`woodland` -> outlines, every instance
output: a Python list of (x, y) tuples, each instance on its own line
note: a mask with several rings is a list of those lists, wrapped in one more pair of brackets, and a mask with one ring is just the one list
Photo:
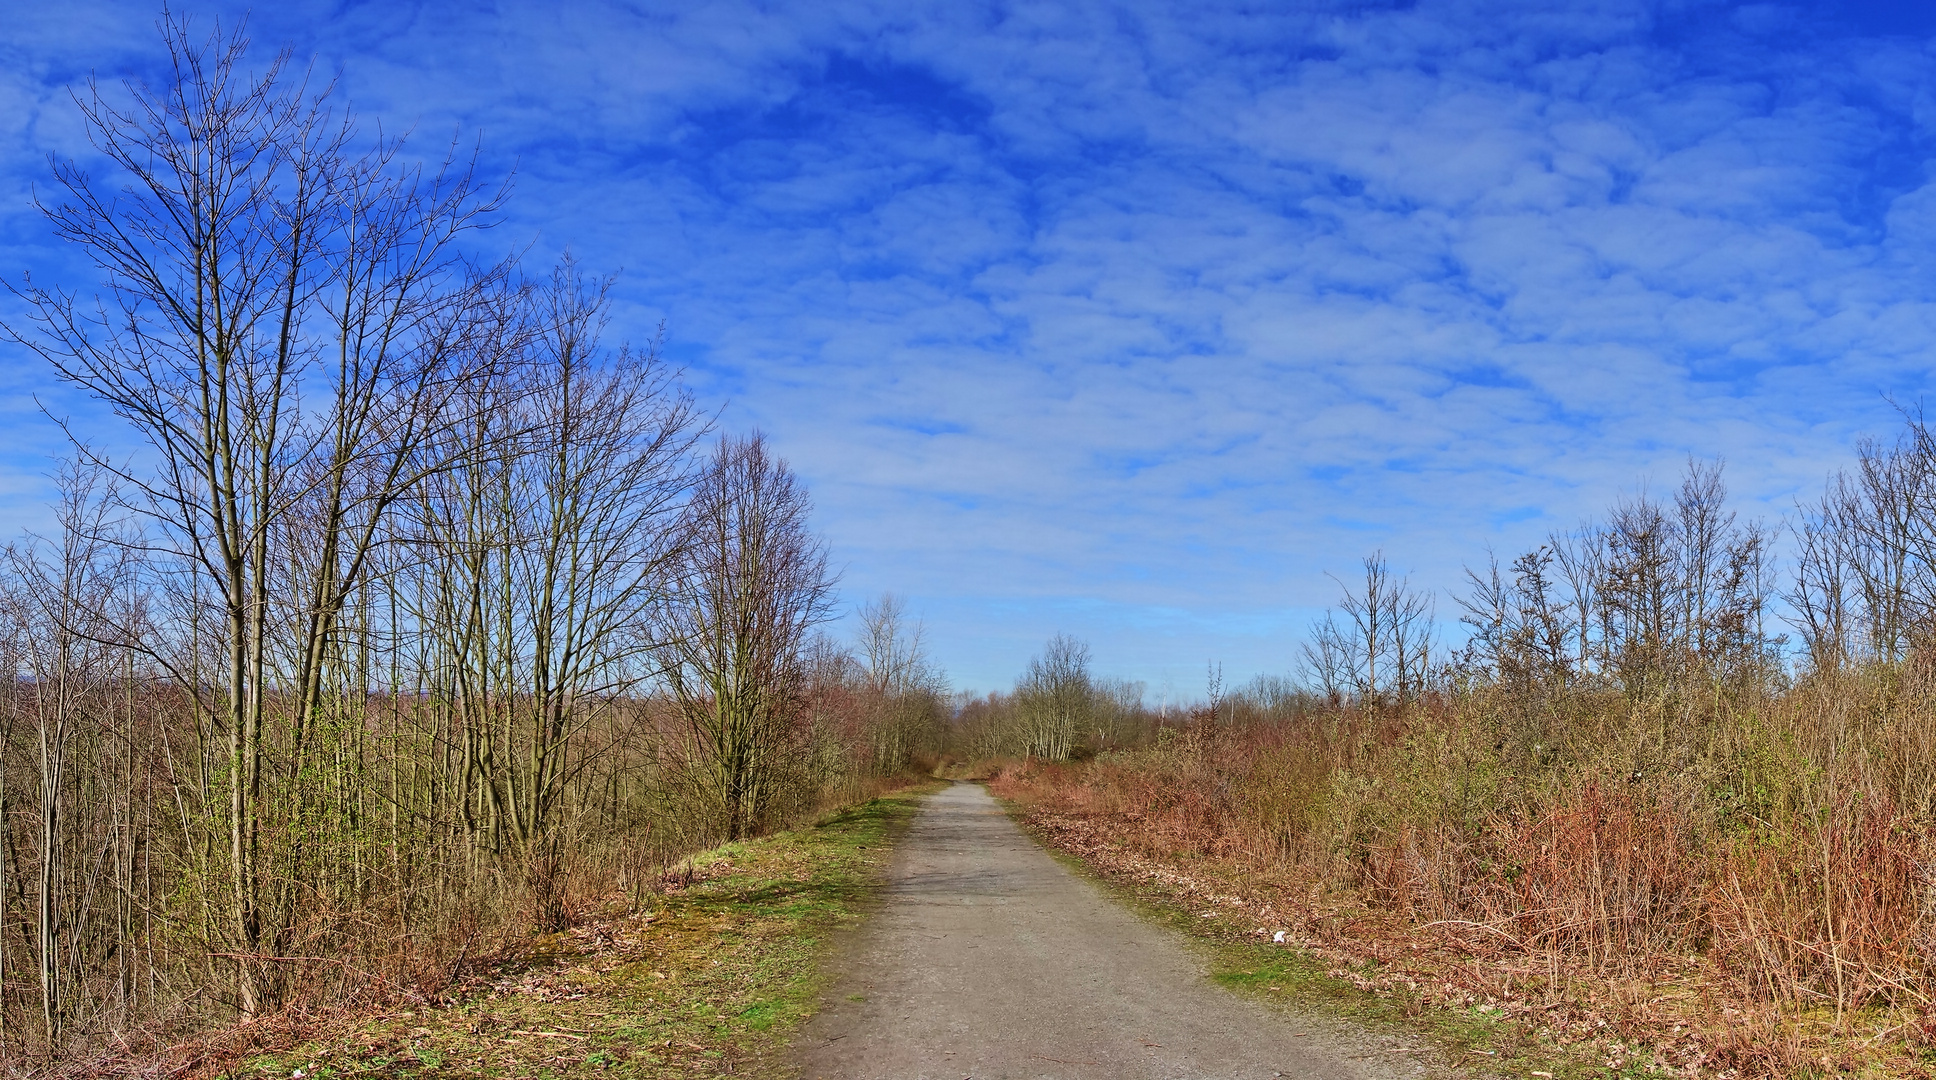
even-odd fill
[(893, 597), (864, 607), (862, 639), (850, 647), (822, 635), (836, 587), (803, 482), (760, 434), (720, 432), (658, 348), (604, 342), (609, 285), (568, 260), (534, 276), (515, 258), (479, 256), (509, 194), (458, 151), (425, 159), (405, 140), (369, 132), (281, 58), (252, 71), (240, 35), (195, 37), (179, 19), (162, 25), (171, 69), (161, 85), (90, 86), (76, 100), (98, 160), (56, 162), (39, 204), (53, 230), (96, 271), (88, 289), (16, 280), (6, 337), (125, 425), (109, 453), (76, 432), (59, 472), (55, 528), (8, 546), (0, 572), (0, 663), (17, 673), (0, 716), (0, 1057), (30, 1063), (115, 1045), (132, 1052), (301, 1004), (432, 991), (507, 937), (568, 926), (592, 900), (645, 891), (682, 855), (866, 797), (933, 751), (942, 687)]

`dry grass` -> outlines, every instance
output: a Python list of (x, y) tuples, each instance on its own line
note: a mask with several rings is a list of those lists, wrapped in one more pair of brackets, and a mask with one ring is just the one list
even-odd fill
[(1078, 763), (1010, 766), (994, 782), (1052, 842), (1119, 876), (1166, 883), (1183, 904), (1215, 902), (1236, 921), (1287, 932), (1293, 943), (1376, 992), (1401, 994), (1438, 1009), (1490, 1008), (1569, 1061), (1585, 1052), (1604, 1069), (1763, 1077), (1936, 1075), (1929, 1048), (1936, 1026), (1930, 944), (1936, 920), (1928, 769), (1932, 730), (1925, 679), (1880, 669), (1753, 699), (1715, 694), (1699, 705), (1580, 693), (1533, 703), (1488, 691), (1444, 696), (1403, 712), (1314, 711), (1259, 724), (1196, 724), (1164, 732), (1151, 746)]

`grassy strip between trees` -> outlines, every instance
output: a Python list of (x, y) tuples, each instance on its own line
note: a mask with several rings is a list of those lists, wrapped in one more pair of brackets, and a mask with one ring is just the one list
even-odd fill
[[(1406, 937), (1404, 926), (1361, 912), (1327, 935), (1292, 930), (1286, 943), (1274, 943), (1270, 924), (1284, 898), (1234, 862), (1179, 852), (1165, 857), (1112, 841), (1106, 825), (1042, 806), (1027, 788), (999, 778), (990, 786), (1020, 824), (1062, 862), (1099, 883), (1144, 917), (1186, 936), (1205, 958), (1213, 981), (1273, 1005), (1427, 1039), (1419, 1053), (1474, 1077), (1550, 1077), (1554, 1080), (1637, 1080), (1675, 1076), (1739, 1077), (1773, 1075), (1746, 1062), (1717, 1062), (1689, 1052), (1712, 1036), (1694, 1028), (1753, 1026), (1754, 1019), (1711, 1001), (1703, 1024), (1667, 1025), (1636, 1040), (1634, 1018), (1616, 1000), (1623, 988), (1611, 983), (1598, 992), (1575, 985), (1581, 1000), (1543, 1009), (1518, 999), (1470, 992), (1472, 959), (1447, 955), (1436, 941)], [(1929, 1059), (1876, 1040), (1843, 1037), (1824, 1061), (1785, 1069), (1779, 1075), (1795, 1078), (1861, 1077), (1865, 1080), (1931, 1075)], [(1665, 980), (1624, 990), (1679, 999), (1707, 998), (1700, 986)]]
[(884, 871), (889, 846), (912, 817), (925, 786), (878, 798), (829, 816), (809, 827), (718, 847), (683, 864), (637, 912), (589, 921), (563, 933), (539, 936), (488, 966), (440, 1005), (367, 1017), (288, 1050), (259, 1054), (211, 1075), (236, 1078), (463, 1077), (503, 1078), (757, 1076), (785, 1075), (788, 1037), (815, 1009), (831, 932), (853, 921)]

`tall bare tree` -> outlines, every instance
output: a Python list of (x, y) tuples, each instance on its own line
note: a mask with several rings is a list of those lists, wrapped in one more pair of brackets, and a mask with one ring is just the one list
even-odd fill
[[(457, 780), (467, 839), (496, 855), (516, 852), (527, 860), (544, 909), (556, 841), (551, 822), (571, 780), (598, 761), (598, 748), (584, 745), (586, 732), (614, 715), (652, 671), (645, 625), (651, 605), (664, 599), (681, 536), (676, 516), (691, 476), (690, 449), (705, 427), (658, 348), (605, 350), (600, 345), (609, 282), (589, 281), (567, 260), (547, 286), (532, 291), (534, 331), (513, 377), (472, 382), (466, 422), (439, 451), (450, 466), (419, 489), (408, 546), (416, 553), (403, 603), (436, 651), (434, 684), (441, 698), (461, 705), (454, 727), (444, 733), (462, 762)], [(540, 921), (555, 924), (561, 914), (549, 909)]]
[(808, 493), (786, 462), (773, 456), (760, 433), (745, 438), (723, 437), (699, 477), (684, 515), (684, 541), (675, 565), (678, 590), (657, 607), (657, 650), (669, 686), (693, 737), (711, 796), (717, 801), (725, 834), (732, 839), (747, 835), (759, 825), (771, 799), (780, 759), (799, 716), (809, 631), (829, 615), (834, 583), (828, 569), (824, 543), (810, 530)]

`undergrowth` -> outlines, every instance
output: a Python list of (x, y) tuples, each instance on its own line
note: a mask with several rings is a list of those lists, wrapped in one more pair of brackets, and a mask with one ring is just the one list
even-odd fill
[[(1536, 703), (1481, 688), (1437, 695), (1402, 709), (1311, 708), (1266, 722), (1196, 721), (1162, 730), (1147, 745), (1065, 763), (1021, 762), (994, 769), (993, 790), (1020, 805), (1042, 836), (1108, 874), (1158, 885), (1185, 907), (1213, 896), (1246, 935), (1276, 936), (1317, 959), (1325, 979), (1495, 1040), (1469, 1049), (1549, 1055), (1558, 1065), (1525, 1064), (1559, 1076), (1639, 1073), (1757, 1077), (1898, 1077), (1935, 1075), (1936, 985), (1928, 959), (1935, 921), (1930, 767), (1936, 756), (1929, 673), (1857, 670), (1771, 694), (1647, 700), (1617, 693), (1569, 693)], [(1230, 970), (1290, 979), (1282, 960), (1232, 960)]]
[(786, 1037), (811, 1013), (822, 982), (818, 964), (832, 930), (852, 920), (883, 870), (888, 846), (912, 816), (921, 788), (867, 801), (805, 828), (714, 848), (679, 865), (638, 903), (614, 899), (614, 910), (561, 933), (533, 937), (479, 965), (436, 1003), (343, 1019), (299, 1042), (235, 1059), (203, 1061), (190, 1074), (234, 1078), (266, 1077), (338, 1080), (361, 1077), (679, 1077), (784, 1073)]

